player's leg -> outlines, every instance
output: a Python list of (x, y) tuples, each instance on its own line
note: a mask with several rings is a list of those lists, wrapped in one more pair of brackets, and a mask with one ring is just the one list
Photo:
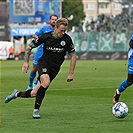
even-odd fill
[(38, 77), (33, 83), (32, 87), (33, 85), (33, 88), (37, 85), (38, 81)]
[(18, 97), (24, 98), (28, 98), (35, 97), (37, 92), (40, 87), (40, 82), (38, 82), (38, 83), (33, 90), (19, 91), (15, 89), (14, 90), (11, 95), (7, 96), (5, 99), (5, 103), (7, 103), (14, 99), (16, 99)]
[(128, 74), (128, 76), (127, 80), (124, 80), (116, 90), (114, 94), (113, 103), (114, 104), (118, 102), (120, 97), (121, 93), (126, 90), (126, 88), (132, 85), (133, 83), (133, 74)]
[[(51, 66), (47, 67), (46, 67), (47, 65), (45, 61), (40, 60), (38, 63), (38, 72), (40, 76), (41, 74), (39, 81), (40, 79), (40, 88), (38, 89), (35, 102), (33, 114), (33, 118), (40, 118), (39, 110), (43, 99), (44, 99), (45, 95), (45, 93), (53, 79), (55, 78), (58, 73), (60, 69), (61, 68), (55, 68), (57, 69), (53, 68), (49, 67)], [(45, 68), (46, 71), (41, 71)]]
[(36, 97), (37, 92), (40, 87), (40, 82), (38, 82), (38, 83), (33, 90), (29, 90), (22, 92), (17, 92), (16, 97), (27, 98)]
[(40, 82), (39, 80), (37, 84), (31, 92), (31, 97), (36, 97), (37, 92), (41, 85), (40, 86)]
[[(33, 89), (33, 82), (36, 75), (37, 67), (38, 61), (42, 55), (43, 53), (43, 45), (40, 45), (37, 50), (34, 56), (33, 64), (33, 68), (31, 72), (30, 73), (29, 82), (29, 86), (28, 84), (27, 90)], [(34, 87), (35, 87), (35, 86), (34, 85)]]
[(45, 95), (45, 93), (47, 89), (50, 84), (50, 78), (48, 74), (42, 74), (40, 78), (41, 84), (41, 85), (37, 92), (36, 97), (34, 108), (33, 114), (33, 118), (37, 119), (40, 118), (39, 109), (41, 105), (43, 99)]
[(119, 94), (125, 90), (127, 90), (125, 89), (133, 84), (133, 74), (129, 74), (128, 72), (128, 76), (127, 80), (124, 80), (120, 85), (118, 88), (118, 92), (117, 90), (118, 94)]
[(33, 65), (33, 67), (30, 73), (29, 80), (29, 84), (27, 88), (27, 90), (31, 90), (33, 88), (32, 84), (33, 85), (34, 78), (36, 77), (37, 67), (38, 61), (40, 57), (40, 55), (39, 50), (37, 50), (34, 56)]
[(37, 68), (35, 64), (33, 62), (33, 67), (30, 73), (29, 80), (29, 84), (27, 88), (27, 90), (31, 90), (33, 86), (32, 86), (34, 78), (36, 77)]
[[(50, 67), (47, 68), (46, 66), (47, 66), (46, 62), (42, 59), (40, 59), (38, 63), (38, 71), (39, 75), (42, 75), (38, 77), (40, 78), (38, 78), (40, 82), (40, 87), (37, 92), (36, 97), (35, 103), (34, 106), (33, 114), (33, 118), (38, 119), (36, 118), (40, 118), (39, 110), (43, 99), (45, 95), (45, 93), (50, 83), (50, 79), (49, 75), (48, 75), (50, 71), (49, 72)], [(45, 69), (47, 71), (42, 71)]]
[(114, 94), (113, 100), (113, 104), (117, 103), (119, 100), (121, 93), (126, 90), (126, 88), (132, 85), (133, 83), (133, 66), (132, 61), (133, 59), (131, 59), (133, 58), (129, 59), (128, 66), (128, 73), (127, 80), (124, 80), (116, 90)]
[(14, 89), (14, 91), (10, 94), (12, 95), (9, 95), (5, 98), (4, 102), (7, 103), (11, 101), (12, 99), (16, 99), (16, 95), (18, 91), (19, 90)]
[(16, 99), (17, 97), (28, 98), (32, 96), (30, 95), (32, 90), (28, 90), (23, 92), (21, 91), (19, 91), (15, 89), (14, 90), (11, 95), (8, 95), (5, 99), (5, 103), (7, 103), (14, 99)]

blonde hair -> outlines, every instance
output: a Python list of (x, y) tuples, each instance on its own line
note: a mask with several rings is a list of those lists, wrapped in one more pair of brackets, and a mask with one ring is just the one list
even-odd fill
[(60, 18), (56, 20), (55, 26), (58, 27), (61, 25), (68, 26), (68, 20), (65, 18)]

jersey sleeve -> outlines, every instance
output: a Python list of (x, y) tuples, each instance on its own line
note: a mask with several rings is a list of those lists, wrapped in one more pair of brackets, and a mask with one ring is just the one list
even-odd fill
[(44, 34), (43, 34), (37, 38), (33, 38), (32, 41), (32, 47), (37, 47), (43, 43), (44, 43), (46, 39), (46, 35)]
[(68, 41), (68, 46), (67, 50), (68, 54), (70, 54), (75, 53), (75, 50), (74, 45), (71, 38), (69, 36)]
[(38, 36), (39, 36), (43, 34), (44, 32), (44, 27), (43, 27), (34, 33)]

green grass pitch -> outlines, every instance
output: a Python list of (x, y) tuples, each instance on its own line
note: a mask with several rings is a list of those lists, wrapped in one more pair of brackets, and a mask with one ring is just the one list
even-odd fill
[(75, 71), (74, 81), (70, 83), (66, 82), (67, 75), (69, 70), (69, 60), (66, 60), (62, 66), (61, 70), (55, 79), (54, 79), (46, 93), (46, 97), (43, 101), (40, 112), (41, 119), (33, 119), (32, 115), (34, 104), (35, 99), (33, 98), (26, 99), (18, 98), (6, 104), (4, 102), (5, 97), (11, 93), (15, 88), (19, 90), (26, 90), (28, 83), (29, 73), (31, 69), (32, 65), (32, 61), (30, 61), (30, 66), (29, 70), (27, 74), (22, 74), (21, 69), (23, 61), (0, 61), (1, 67), (0, 72), (1, 76), (0, 83), (0, 133), (126, 133), (133, 133), (133, 90), (131, 85), (121, 96), (119, 100), (124, 102), (128, 105), (129, 109), (129, 113), (127, 117), (123, 119), (119, 119), (115, 118), (112, 114), (112, 98), (115, 90), (119, 85), (127, 76), (127, 60), (107, 61), (92, 61), (78, 60)]

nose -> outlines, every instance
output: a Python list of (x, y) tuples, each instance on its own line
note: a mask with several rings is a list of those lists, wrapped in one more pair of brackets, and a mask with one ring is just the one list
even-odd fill
[(65, 30), (63, 30), (60, 32), (64, 35), (65, 34)]
[(63, 30), (62, 34), (64, 35), (65, 33)]

